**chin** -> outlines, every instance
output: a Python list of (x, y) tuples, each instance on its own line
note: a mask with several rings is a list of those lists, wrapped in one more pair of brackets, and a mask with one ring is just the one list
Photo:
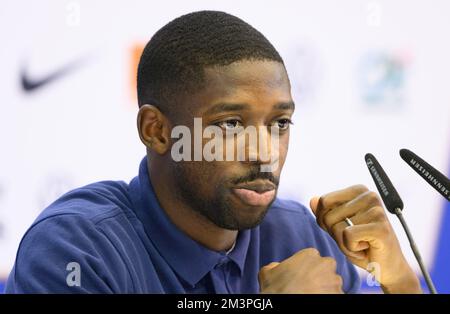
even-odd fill
[(241, 230), (253, 228), (259, 225), (263, 220), (267, 212), (269, 207), (267, 206), (262, 207), (258, 206), (252, 207), (247, 206), (239, 209), (236, 209), (233, 215), (238, 226), (236, 229)]

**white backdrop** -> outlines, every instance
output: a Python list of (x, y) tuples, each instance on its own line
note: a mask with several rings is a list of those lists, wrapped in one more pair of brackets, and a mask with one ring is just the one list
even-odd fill
[[(182, 14), (203, 9), (221, 10), (237, 15), (264, 33), (285, 58), (291, 78), (297, 105), (288, 158), (281, 181), (280, 194), (308, 204), (310, 197), (361, 182), (375, 189), (363, 159), (365, 153), (372, 152), (385, 168), (405, 201), (405, 214), (427, 264), (432, 265), (444, 202), (436, 192), (427, 186), (397, 155), (400, 148), (409, 148), (447, 174), (450, 158), (450, 90), (448, 86), (450, 69), (450, 43), (448, 39), (450, 1), (317, 1), (185, 1), (54, 1), (0, 1), (0, 145), (0, 280), (6, 278), (12, 266), (19, 242), (23, 234), (42, 209), (65, 191), (95, 181), (111, 179), (128, 181), (137, 174), (138, 164), (146, 152), (138, 138), (135, 123), (137, 108), (134, 89), (135, 66), (139, 50), (161, 26)], [(30, 91), (25, 90), (21, 81), (21, 73), (32, 80), (38, 80), (74, 62), (78, 64), (58, 78)], [(398, 221), (392, 220), (406, 254), (412, 265), (418, 270)]]

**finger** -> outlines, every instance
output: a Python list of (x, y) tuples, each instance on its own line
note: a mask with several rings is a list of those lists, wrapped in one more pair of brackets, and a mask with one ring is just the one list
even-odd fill
[(368, 241), (359, 241), (349, 242), (345, 237), (346, 229), (352, 229), (356, 226), (359, 226), (375, 224), (375, 226), (381, 225), (383, 231), (385, 226), (390, 227), (389, 219), (388, 221), (384, 208), (380, 206), (375, 206), (365, 211), (361, 211), (349, 218), (353, 222), (354, 226), (349, 226), (344, 222), (340, 222), (332, 226), (330, 233), (335, 240), (342, 251), (349, 257), (353, 257), (357, 259), (363, 259), (367, 256), (365, 250), (369, 249), (371, 245)]
[[(329, 231), (335, 224), (355, 215), (359, 212), (364, 212), (377, 205), (381, 205), (381, 201), (378, 196), (378, 194), (372, 191), (367, 191), (361, 194), (360, 194), (353, 199), (337, 207), (330, 210), (325, 214), (323, 218), (323, 223)], [(354, 223), (356, 222), (352, 220)]]
[[(381, 206), (374, 206), (368, 210), (359, 212), (355, 216), (351, 217), (351, 221), (356, 225), (361, 225), (373, 223), (385, 223), (390, 224), (388, 219), (386, 215), (385, 209)], [(352, 251), (362, 251), (367, 249), (371, 246), (367, 241), (362, 241), (351, 248), (347, 247)]]
[(358, 250), (359, 246), (361, 245), (360, 242), (366, 242), (370, 244), (370, 248), (379, 249), (383, 249), (383, 240), (382, 242), (383, 235), (389, 232), (388, 228), (386, 224), (377, 222), (367, 224), (359, 225), (355, 225), (343, 231), (343, 239), (346, 247), (353, 251), (354, 250)]
[(352, 228), (355, 226), (349, 227), (346, 222), (341, 222), (334, 225), (330, 230), (330, 234), (333, 238), (341, 250), (347, 257), (352, 258), (359, 260), (363, 260), (367, 257), (365, 249), (369, 248), (369, 244), (364, 248), (363, 244), (356, 250), (352, 247), (347, 246), (344, 237), (344, 233), (347, 228)]
[(365, 258), (366, 254), (364, 251), (370, 248), (370, 243), (367, 241), (361, 241), (354, 243), (348, 244), (343, 233), (347, 232), (344, 230), (350, 229), (357, 225), (359, 226), (368, 224), (375, 223), (389, 224), (384, 208), (380, 206), (374, 206), (366, 211), (362, 211), (358, 212), (355, 216), (349, 217), (352, 222), (355, 226), (349, 226), (344, 222), (340, 222), (332, 227), (330, 233), (337, 243), (342, 251), (348, 256), (356, 258), (361, 259)]
[(310, 203), (310, 207), (314, 214), (316, 214), (317, 209), (320, 197), (316, 196), (315, 195), (312, 199), (311, 197)]
[(377, 222), (389, 222), (385, 211), (383, 207), (379, 205), (377, 205), (372, 207), (365, 211), (361, 211), (359, 212), (354, 216), (350, 218), (354, 225), (360, 225), (372, 223)]
[(328, 211), (332, 209), (345, 203), (350, 201), (368, 190), (364, 185), (355, 185), (339, 191), (332, 192), (320, 197), (315, 213), (318, 224), (325, 230), (327, 230), (323, 220)]
[[(359, 252), (364, 251), (370, 248), (370, 244), (368, 242), (364, 241), (361, 241), (359, 242), (350, 248), (348, 248), (351, 252), (355, 253)], [(363, 255), (366, 256), (366, 254)]]

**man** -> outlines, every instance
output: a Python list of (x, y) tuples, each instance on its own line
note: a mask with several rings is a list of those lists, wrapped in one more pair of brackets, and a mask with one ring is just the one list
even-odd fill
[[(377, 195), (360, 184), (313, 199), (310, 204), (316, 218), (301, 204), (276, 198), (280, 174), (287, 154), (291, 119), (294, 110), (289, 81), (283, 61), (276, 50), (262, 34), (238, 18), (222, 12), (203, 11), (184, 15), (167, 24), (154, 35), (143, 52), (138, 69), (138, 99), (140, 108), (137, 120), (140, 139), (146, 147), (147, 155), (141, 163), (138, 176), (129, 183), (107, 181), (92, 184), (69, 192), (45, 209), (25, 235), (20, 245), (15, 264), (7, 283), (6, 291), (10, 293), (56, 292), (121, 293), (350, 293), (358, 291), (360, 280), (352, 263), (366, 269), (377, 269), (376, 276), (386, 293), (421, 292), (418, 280), (405, 259)], [(199, 119), (201, 131), (211, 126), (215, 133), (215, 159), (205, 156), (206, 138), (195, 139), (182, 147), (173, 135), (177, 125), (195, 135)], [(258, 128), (259, 144), (270, 154), (267, 160), (252, 140), (239, 147), (236, 139), (243, 138), (241, 130), (252, 126)], [(244, 148), (244, 158), (221, 159), (229, 147)], [(193, 149), (194, 160), (178, 157), (191, 155)]]

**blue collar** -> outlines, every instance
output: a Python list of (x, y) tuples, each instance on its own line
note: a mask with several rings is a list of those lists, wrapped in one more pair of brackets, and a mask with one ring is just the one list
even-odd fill
[(174, 225), (160, 205), (148, 175), (147, 159), (146, 157), (140, 162), (139, 172), (139, 176), (134, 178), (130, 183), (130, 193), (135, 205), (134, 211), (142, 223), (147, 234), (156, 247), (159, 252), (175, 272), (180, 276), (188, 283), (193, 286), (197, 283), (209, 272), (217, 265), (222, 263), (229, 258), (239, 269), (242, 276), (250, 240), (250, 230), (240, 231), (238, 235), (234, 249), (227, 255), (224, 251), (218, 252), (210, 250), (192, 239)]

